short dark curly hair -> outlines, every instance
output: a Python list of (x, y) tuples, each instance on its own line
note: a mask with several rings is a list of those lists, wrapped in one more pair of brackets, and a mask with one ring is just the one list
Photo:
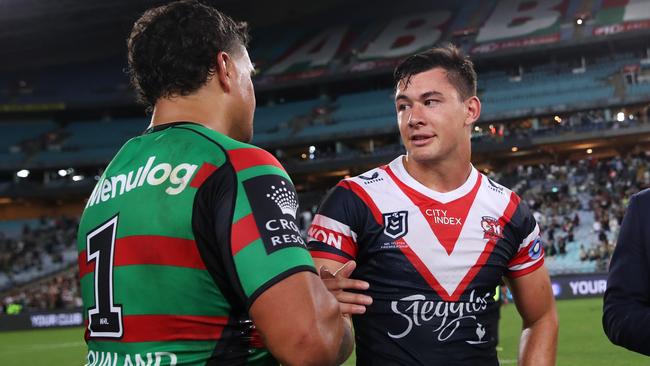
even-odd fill
[(195, 0), (183, 0), (147, 10), (135, 23), (127, 42), (128, 52), (128, 73), (138, 96), (138, 100), (151, 108), (159, 98), (177, 95), (186, 96), (201, 88), (215, 72), (217, 61), (216, 55), (221, 51), (230, 52), (236, 51), (238, 45), (247, 46), (249, 38), (247, 23), (237, 22), (215, 9)]
[(464, 56), (458, 48), (452, 44), (448, 44), (433, 48), (410, 56), (397, 65), (394, 71), (394, 80), (397, 86), (402, 79), (407, 85), (412, 76), (435, 68), (439, 67), (447, 71), (447, 76), (449, 81), (456, 89), (463, 100), (476, 95), (477, 87), (477, 76), (472, 62), (468, 57)]

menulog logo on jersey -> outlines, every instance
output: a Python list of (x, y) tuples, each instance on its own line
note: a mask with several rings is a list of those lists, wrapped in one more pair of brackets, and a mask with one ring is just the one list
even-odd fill
[(164, 191), (170, 195), (176, 195), (182, 192), (190, 181), (197, 168), (197, 165), (186, 163), (182, 163), (174, 167), (168, 163), (160, 163), (154, 166), (156, 156), (150, 156), (145, 165), (139, 167), (135, 170), (114, 176), (102, 178), (96, 185), (86, 206), (87, 207), (95, 205), (109, 200), (146, 185), (155, 186), (168, 182), (169, 186)]

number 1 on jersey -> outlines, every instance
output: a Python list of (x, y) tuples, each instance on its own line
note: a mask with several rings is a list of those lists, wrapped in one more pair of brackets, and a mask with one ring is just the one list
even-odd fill
[(114, 304), (113, 271), (113, 266), (115, 250), (116, 232), (118, 220), (117, 215), (87, 234), (86, 244), (87, 262), (95, 262), (94, 279), (94, 289), (95, 307), (88, 309), (89, 331), (89, 337), (98, 337), (121, 338), (123, 334), (122, 313), (122, 306)]

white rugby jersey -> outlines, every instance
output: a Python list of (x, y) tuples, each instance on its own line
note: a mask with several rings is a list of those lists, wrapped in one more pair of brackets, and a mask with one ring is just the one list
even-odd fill
[(466, 182), (457, 189), (445, 193), (435, 192), (416, 181), (405, 170), (401, 156), (389, 164), (340, 182), (330, 193), (321, 206), (309, 230), (309, 248), (313, 257), (331, 259), (344, 263), (352, 258), (359, 263), (352, 277), (370, 282), (368, 293), (375, 300), (365, 314), (354, 317), (358, 365), (497, 365), (495, 336), (498, 324), (498, 306), (493, 297), (502, 276), (517, 277), (532, 272), (543, 265), (543, 254), (539, 228), (531, 213), (515, 193), (491, 180), (473, 168)]

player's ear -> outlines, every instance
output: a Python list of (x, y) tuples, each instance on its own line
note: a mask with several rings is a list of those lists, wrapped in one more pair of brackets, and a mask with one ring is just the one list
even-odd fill
[(226, 94), (231, 91), (233, 76), (232, 70), (234, 66), (233, 60), (229, 54), (225, 52), (221, 51), (217, 55), (217, 62), (214, 75), (218, 78), (219, 83)]
[(481, 110), (481, 103), (477, 96), (472, 96), (467, 99), (464, 103), (466, 107), (466, 116), (465, 125), (470, 125), (479, 119)]

